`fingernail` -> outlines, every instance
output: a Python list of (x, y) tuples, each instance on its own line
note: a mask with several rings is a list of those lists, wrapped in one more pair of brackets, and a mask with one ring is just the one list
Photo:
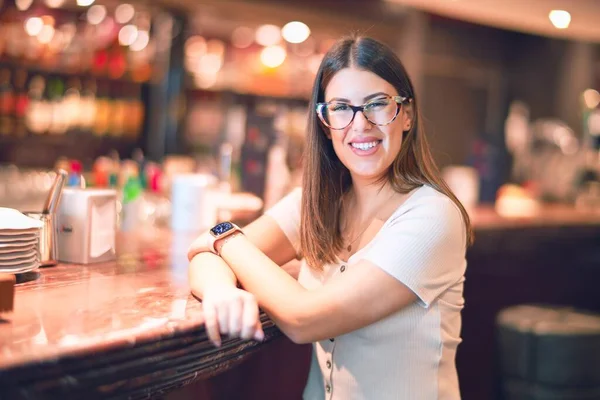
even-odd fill
[(219, 341), (214, 341), (211, 343), (213, 343), (215, 347), (219, 347), (221, 346), (221, 342)]
[(264, 339), (264, 332), (260, 331), (259, 331), (254, 335), (256, 340), (259, 341), (265, 340)]

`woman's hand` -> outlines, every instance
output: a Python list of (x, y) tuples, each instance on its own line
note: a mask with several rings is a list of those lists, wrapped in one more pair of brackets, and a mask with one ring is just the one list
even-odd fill
[(192, 243), (188, 249), (187, 257), (190, 262), (194, 257), (196, 255), (203, 252), (211, 252), (211, 249), (209, 247), (209, 237), (210, 233), (207, 231), (196, 238)]
[(208, 289), (205, 292), (202, 301), (206, 330), (209, 338), (214, 345), (218, 347), (221, 345), (221, 341), (220, 334), (228, 334), (231, 338), (238, 337), (246, 340), (253, 339), (261, 342), (264, 338), (264, 333), (259, 318), (259, 309), (255, 297), (250, 293), (236, 287), (226, 286), (221, 286)]

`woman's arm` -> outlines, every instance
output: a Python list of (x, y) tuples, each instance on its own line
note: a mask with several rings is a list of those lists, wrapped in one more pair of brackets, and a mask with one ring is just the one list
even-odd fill
[[(208, 251), (206, 233), (198, 238), (190, 248), (190, 265), (188, 271), (191, 290), (194, 295), (203, 300), (203, 308), (206, 322), (205, 323), (208, 335), (215, 345), (220, 346), (220, 333), (227, 334), (234, 337), (239, 336), (245, 339), (253, 337), (262, 340), (262, 330), (258, 321), (258, 306), (255, 298), (252, 294), (237, 288), (237, 281), (236, 277), (228, 265), (218, 256)], [(275, 262), (283, 264), (295, 258), (296, 253), (290, 242), (274, 220), (268, 216), (263, 216), (244, 229), (248, 238), (255, 246), (271, 256)]]
[[(296, 258), (296, 251), (290, 241), (276, 221), (270, 215), (263, 215), (242, 229), (246, 236), (253, 244), (278, 265), (283, 265)], [(210, 234), (208, 231), (199, 236), (190, 246), (188, 250), (188, 258), (190, 261), (198, 254), (205, 252), (212, 252), (208, 246), (208, 238)]]
[[(415, 294), (396, 279), (386, 274), (377, 267), (367, 262), (362, 261), (354, 265), (338, 278), (313, 291), (307, 290), (274, 263), (241, 234), (228, 239), (221, 249), (221, 256), (233, 270), (245, 289), (254, 294), (259, 304), (291, 340), (297, 343), (308, 343), (340, 335), (371, 324), (412, 303), (416, 298)], [(222, 244), (217, 242), (218, 247)]]
[[(269, 216), (263, 215), (243, 229), (246, 236), (249, 241), (274, 262), (279, 265), (283, 265), (296, 258), (296, 251), (277, 223)], [(235, 276), (226, 263), (222, 263), (216, 268), (209, 267), (215, 262), (210, 263), (202, 262), (190, 264), (189, 276), (192, 290), (197, 297), (202, 298), (205, 286), (212, 286), (226, 284), (236, 286), (237, 280)], [(192, 262), (198, 257), (202, 256), (203, 261), (209, 260), (213, 257), (206, 257), (206, 254), (212, 254), (208, 247), (208, 231), (198, 237), (190, 247), (188, 251), (188, 259)]]
[(236, 234), (225, 240), (217, 241), (216, 245), (222, 257), (231, 268), (245, 289), (254, 294), (260, 305), (271, 317), (285, 334), (297, 343), (313, 342), (346, 333), (367, 326), (392, 314), (420, 299), (423, 305), (427, 305), (444, 290), (459, 279), (464, 272), (464, 237), (461, 216), (454, 206), (446, 202), (435, 201), (431, 204), (415, 208), (386, 231), (385, 237), (374, 244), (362, 260), (350, 266), (316, 290), (307, 290), (274, 263), (242, 234)]
[(237, 287), (237, 281), (236, 277), (228, 265), (219, 257), (212, 253), (207, 252), (203, 252), (196, 255), (190, 263), (188, 271), (188, 278), (191, 290), (194, 296), (203, 299), (205, 291), (210, 288), (217, 288), (226, 287), (233, 288)]
[(264, 336), (258, 315), (259, 314), (258, 305), (254, 296), (248, 292), (237, 288), (235, 276), (227, 264), (218, 256), (212, 253), (205, 252), (196, 255), (190, 263), (189, 272), (189, 280), (192, 293), (196, 296), (202, 298), (204, 322), (208, 338), (218, 347), (221, 343), (220, 334), (228, 334), (232, 337), (240, 337), (244, 339), (251, 339), (262, 340)]

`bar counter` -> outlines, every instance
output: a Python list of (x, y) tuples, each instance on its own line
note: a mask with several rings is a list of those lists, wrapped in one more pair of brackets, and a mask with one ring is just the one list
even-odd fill
[[(204, 330), (201, 303), (191, 295), (187, 281), (187, 262), (184, 251), (178, 251), (169, 246), (169, 235), (157, 232), (158, 239), (144, 242), (122, 234), (118, 243), (124, 243), (117, 261), (83, 266), (61, 264), (18, 276), (14, 311), (0, 318), (0, 399), (69, 398), (138, 398), (156, 397), (187, 382), (210, 377), (232, 367), (261, 345), (255, 341), (225, 340), (218, 350), (208, 341)], [(266, 316), (261, 315), (267, 343), (281, 334)]]
[[(201, 303), (191, 295), (187, 281), (187, 262), (184, 252), (192, 238), (157, 231), (146, 232), (144, 237), (120, 234), (117, 262), (88, 265), (56, 265), (18, 276), (15, 310), (0, 317), (0, 399), (89, 398), (231, 398), (225, 395), (209, 395), (204, 383), (231, 374), (219, 383), (233, 391), (243, 387), (247, 392), (240, 398), (253, 399), (267, 385), (288, 386), (280, 391), (286, 399), (299, 398), (309, 362), (310, 346), (292, 345), (265, 315), (261, 316), (266, 336), (263, 343), (226, 338), (218, 350), (207, 340), (203, 325)], [(493, 399), (493, 324), (496, 313), (505, 306), (528, 301), (544, 301), (583, 307), (600, 311), (600, 301), (596, 291), (600, 270), (600, 213), (583, 213), (562, 207), (546, 208), (537, 218), (509, 219), (500, 217), (488, 208), (481, 208), (472, 213), (477, 242), (469, 251), (463, 320), (463, 339), (457, 361), (464, 399)], [(256, 376), (252, 385), (230, 371), (246, 368), (243, 374), (259, 374), (266, 364), (272, 370), (266, 375)]]

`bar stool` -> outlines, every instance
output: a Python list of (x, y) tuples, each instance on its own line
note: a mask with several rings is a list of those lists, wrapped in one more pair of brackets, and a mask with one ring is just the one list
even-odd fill
[(518, 305), (501, 311), (496, 319), (501, 398), (505, 400), (600, 400), (600, 315), (564, 307), (557, 307), (538, 305)]

